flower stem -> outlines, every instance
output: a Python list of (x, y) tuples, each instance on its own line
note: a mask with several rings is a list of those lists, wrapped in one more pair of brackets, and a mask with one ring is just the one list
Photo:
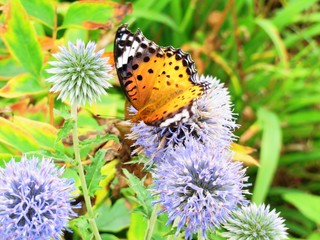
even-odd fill
[[(178, 216), (174, 221), (172, 225), (172, 228), (177, 227), (180, 219)], [(172, 234), (168, 236), (167, 240), (172, 240), (176, 239), (176, 236), (173, 234)]]
[(156, 224), (157, 217), (157, 213), (159, 206), (159, 204), (157, 204), (155, 205), (150, 218), (148, 222), (148, 225), (147, 230), (145, 235), (144, 240), (151, 240), (155, 224)]
[(77, 102), (76, 102), (72, 104), (71, 109), (71, 115), (74, 121), (75, 121), (73, 131), (73, 145), (75, 157), (77, 164), (79, 177), (81, 182), (82, 190), (86, 206), (88, 213), (88, 218), (94, 235), (96, 240), (101, 240), (100, 234), (95, 221), (94, 216), (93, 210), (85, 178), (84, 170), (82, 164), (80, 155), (80, 151), (78, 135), (77, 118)]
[(198, 237), (198, 240), (204, 240), (201, 229), (198, 229), (198, 235), (197, 233)]

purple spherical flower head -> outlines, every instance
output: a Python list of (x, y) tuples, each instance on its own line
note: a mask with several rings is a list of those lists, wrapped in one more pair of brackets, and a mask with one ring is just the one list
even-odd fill
[(167, 159), (162, 162), (154, 170), (154, 184), (153, 189), (155, 193), (160, 198), (156, 202), (163, 206), (162, 212), (167, 212), (169, 218), (168, 223), (174, 222), (177, 226), (177, 234), (183, 229), (186, 234), (186, 238), (192, 239), (192, 233), (202, 232), (203, 237), (206, 237), (206, 231), (218, 228), (224, 222), (233, 210), (240, 206), (248, 203), (244, 196), (249, 191), (242, 189), (247, 186), (246, 181), (245, 170), (240, 162), (232, 162), (232, 155), (231, 151), (211, 148), (194, 139), (190, 138), (182, 144), (167, 152)]
[[(234, 138), (233, 131), (236, 125), (231, 106), (230, 97), (228, 91), (217, 79), (210, 76), (205, 77), (201, 76), (200, 81), (209, 83), (209, 88), (203, 96), (197, 99), (193, 107), (194, 113), (189, 119), (167, 126), (148, 126), (142, 121), (132, 127), (132, 133), (127, 136), (131, 139), (135, 141), (134, 146), (138, 146), (134, 153), (143, 153), (151, 159), (146, 165), (151, 165), (160, 163), (162, 158), (166, 158), (167, 152), (178, 144), (182, 143), (190, 136), (194, 137), (204, 144), (206, 144), (210, 147), (229, 148), (230, 144)], [(135, 110), (131, 110), (132, 114), (136, 112)]]
[(62, 230), (65, 230), (70, 218), (76, 216), (72, 209), (71, 204), (75, 188), (71, 180), (60, 178), (64, 171), (63, 168), (58, 169), (52, 161), (44, 158), (41, 162), (37, 157), (28, 158), (24, 155), (19, 163), (12, 160), (6, 164), (6, 168), (0, 168), (0, 239), (7, 239), (27, 240), (48, 239), (61, 239)]

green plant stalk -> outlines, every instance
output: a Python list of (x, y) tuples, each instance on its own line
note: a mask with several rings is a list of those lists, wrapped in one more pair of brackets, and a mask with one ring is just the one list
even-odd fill
[(198, 238), (196, 239), (200, 240), (204, 240), (204, 238), (203, 238), (201, 229), (198, 229), (198, 233), (197, 234)]
[(71, 109), (71, 114), (72, 118), (75, 122), (74, 125), (72, 137), (73, 137), (73, 146), (75, 157), (75, 159), (77, 163), (78, 172), (81, 183), (82, 189), (83, 194), (88, 214), (89, 218), (89, 221), (92, 229), (91, 229), (94, 235), (96, 240), (101, 240), (100, 234), (95, 221), (93, 210), (91, 203), (89, 194), (85, 178), (84, 170), (82, 164), (80, 155), (80, 151), (78, 135), (77, 120), (77, 102), (76, 102), (72, 104)]
[(191, 0), (189, 3), (188, 7), (180, 25), (179, 28), (180, 33), (181, 33), (185, 32), (188, 26), (191, 26), (191, 22), (194, 20), (192, 18), (194, 13), (195, 7), (196, 9), (197, 0)]
[[(178, 216), (174, 221), (172, 225), (172, 229), (175, 227), (177, 227), (180, 219)], [(168, 236), (167, 240), (172, 240), (176, 239), (176, 237), (173, 233), (173, 235)]]
[(148, 225), (147, 230), (145, 235), (144, 240), (151, 240), (154, 229), (154, 227), (156, 223), (157, 217), (157, 213), (159, 206), (159, 204), (157, 204), (155, 205), (150, 218), (148, 222)]

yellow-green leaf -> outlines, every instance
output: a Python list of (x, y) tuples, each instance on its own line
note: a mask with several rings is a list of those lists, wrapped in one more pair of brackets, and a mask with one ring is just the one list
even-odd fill
[(254, 152), (256, 150), (250, 147), (241, 145), (233, 142), (231, 145), (231, 149), (234, 153), (233, 158), (231, 158), (235, 161), (241, 161), (244, 165), (249, 166), (259, 166), (259, 162), (251, 156), (249, 155)]
[(1, 59), (0, 62), (0, 79), (9, 79), (20, 74), (25, 72), (24, 68), (19, 64), (14, 59), (10, 57), (11, 58)]
[(6, 16), (5, 25), (2, 29), (1, 36), (7, 47), (12, 56), (24, 67), (26, 71), (36, 76), (39, 76), (41, 70), (42, 64), (42, 54), (39, 42), (38, 42), (35, 31), (26, 12), (22, 6), (19, 0), (11, 0), (8, 6), (8, 12)]
[(52, 29), (53, 29), (54, 25), (54, 9), (53, 2), (49, 0), (45, 1), (41, 0), (21, 0), (21, 2), (28, 14), (34, 18)]
[(108, 188), (107, 190), (107, 185), (113, 180), (117, 171), (116, 166), (119, 162), (119, 160), (114, 160), (104, 165), (101, 169), (101, 173), (102, 177), (103, 175), (107, 177), (103, 179), (102, 179), (99, 184), (99, 185), (101, 188), (100, 189), (96, 191), (96, 204), (100, 204), (105, 197), (106, 197), (109, 190)]
[(127, 207), (129, 207), (125, 199), (121, 198), (118, 200), (111, 206), (108, 204), (106, 204), (99, 208), (96, 213), (97, 217), (97, 226), (100, 231), (109, 232), (119, 232), (126, 228), (130, 225), (130, 212), (131, 210)]
[(4, 118), (0, 118), (0, 142), (11, 147), (16, 149), (22, 153), (39, 150), (40, 146), (30, 133), (28, 133), (26, 129), (17, 125), (13, 122)]
[(13, 155), (12, 154), (4, 153), (0, 153), (0, 167), (4, 167), (6, 162), (9, 162), (13, 157)]
[(53, 151), (55, 146), (55, 142), (57, 135), (58, 130), (53, 126), (47, 123), (36, 121), (21, 117), (15, 115), (14, 119), (14, 123), (18, 126), (26, 129), (33, 137), (39, 144), (42, 149), (45, 149)]
[(148, 223), (145, 217), (141, 214), (137, 212), (132, 212), (131, 216), (129, 229), (128, 232), (128, 240), (144, 239), (144, 238)]
[(121, 4), (114, 2), (109, 1), (89, 0), (84, 0), (73, 3), (69, 8), (64, 19), (63, 25), (60, 27), (63, 28), (78, 27), (86, 29), (111, 29), (113, 25), (118, 23), (128, 14), (132, 12), (132, 3)]
[(86, 23), (90, 22), (99, 23), (106, 23), (110, 18), (113, 14), (114, 10), (114, 5), (106, 2), (82, 1), (80, 2), (74, 2), (69, 8), (64, 19), (63, 23), (62, 28), (71, 27), (79, 27), (86, 28)]
[(28, 74), (23, 74), (15, 77), (11, 79), (7, 82), (5, 86), (3, 86), (0, 90), (0, 95), (1, 97), (10, 98), (15, 98), (24, 96), (28, 95), (32, 95), (47, 91), (47, 89), (46, 89), (40, 85), (38, 78), (32, 75), (27, 73)]

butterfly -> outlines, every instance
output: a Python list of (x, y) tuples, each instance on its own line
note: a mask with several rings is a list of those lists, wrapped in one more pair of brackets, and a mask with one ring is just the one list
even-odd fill
[(115, 36), (114, 45), (114, 57), (115, 65), (120, 84), (125, 93), (127, 98), (131, 104), (137, 111), (130, 121), (137, 122), (141, 119), (146, 125), (165, 127), (182, 122), (186, 122), (194, 113), (196, 100), (203, 95), (207, 87), (206, 83), (201, 83), (194, 63), (189, 54), (184, 52), (180, 49), (176, 49), (172, 47), (162, 47), (145, 37), (139, 29), (134, 33), (127, 29), (128, 24), (124, 24), (118, 28)]

